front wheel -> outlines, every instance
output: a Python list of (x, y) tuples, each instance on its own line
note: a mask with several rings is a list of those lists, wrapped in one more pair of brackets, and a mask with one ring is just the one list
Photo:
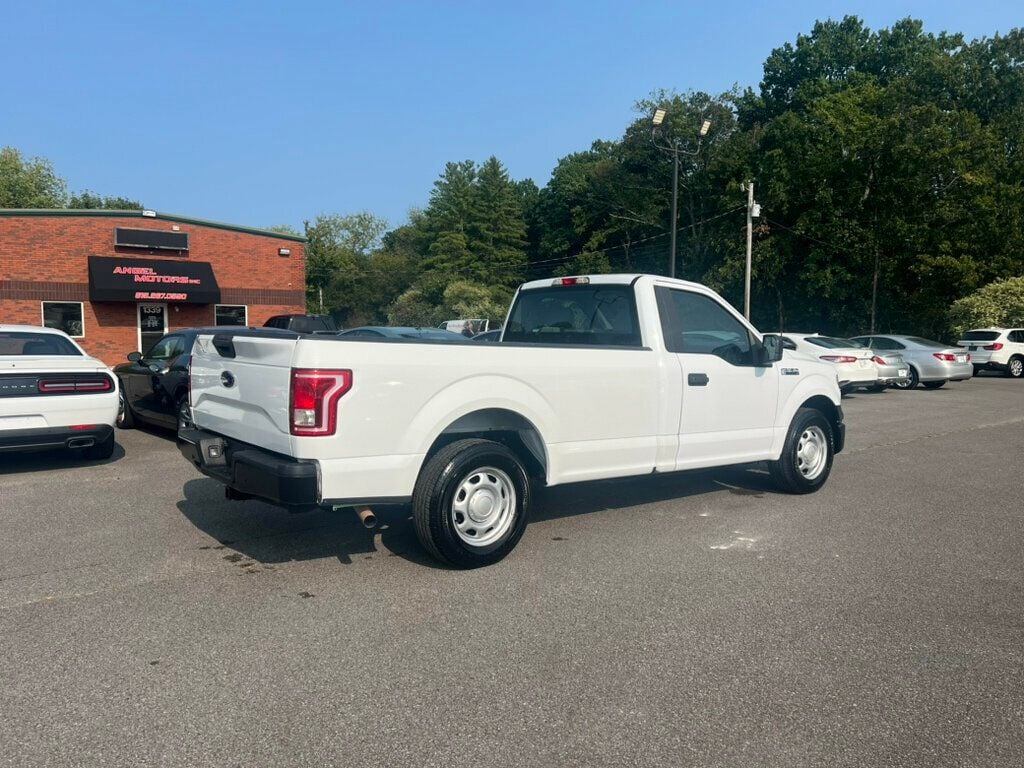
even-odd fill
[(413, 493), (413, 514), (418, 540), (431, 555), (458, 568), (473, 568), (497, 563), (514, 548), (525, 530), (531, 499), (530, 483), (526, 470), (517, 456), (501, 443), (477, 439), (467, 439), (450, 443), (430, 458), (422, 468)]
[(116, 426), (121, 429), (130, 429), (134, 427), (135, 423), (135, 416), (130, 404), (125, 394), (123, 382), (120, 381), (118, 397), (118, 410), (116, 418)]
[(915, 369), (911, 366), (908, 371), (907, 379), (897, 382), (894, 386), (897, 388), (903, 390), (911, 390), (916, 388), (919, 383), (919, 377)]
[(802, 407), (795, 416), (790, 426), (780, 459), (770, 463), (770, 473), (777, 486), (784, 491), (797, 494), (813, 493), (823, 486), (831, 471), (834, 455), (834, 437), (831, 423), (821, 411)]

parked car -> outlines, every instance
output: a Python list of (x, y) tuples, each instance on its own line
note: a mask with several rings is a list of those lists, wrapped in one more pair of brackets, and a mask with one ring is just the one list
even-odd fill
[(712, 290), (694, 283), (646, 275), (599, 275), (533, 281), (522, 286), (513, 301), (501, 344), (432, 344), (420, 338), (277, 336), (251, 328), (198, 337), (193, 355), (191, 392), (194, 427), (179, 430), (179, 449), (191, 464), (226, 486), (229, 499), (259, 498), (292, 510), (351, 505), (367, 523), (375, 505), (411, 503), (416, 532), (428, 553), (461, 568), (496, 563), (514, 548), (527, 523), (534, 484), (547, 485), (764, 461), (779, 487), (791, 493), (810, 493), (822, 487), (846, 438), (839, 390), (832, 364), (784, 351), (777, 336), (764, 337)]
[(59, 330), (34, 326), (0, 325), (0, 452), (18, 452), (53, 449), (79, 450), (85, 458), (96, 460), (109, 458), (113, 453), (115, 442), (113, 426), (117, 411), (118, 384), (103, 362), (91, 357), (66, 334)]
[(878, 382), (878, 369), (871, 350), (858, 343), (853, 343), (849, 340), (815, 334), (797, 333), (786, 332), (780, 336), (784, 347), (832, 364), (835, 370), (841, 391), (845, 393), (860, 388), (874, 388)]
[(444, 321), (438, 327), (445, 330), (460, 334), (467, 338), (471, 338), (484, 332), (491, 330), (489, 319), (483, 318), (474, 318), (470, 319), (457, 319)]
[(437, 328), (412, 327), (363, 326), (339, 332), (337, 336), (352, 338), (377, 339), (418, 339), (435, 341), (464, 342), (468, 339), (461, 334)]
[(852, 340), (865, 344), (877, 353), (899, 351), (909, 366), (907, 380), (894, 386), (901, 389), (914, 389), (920, 384), (929, 389), (938, 389), (950, 381), (960, 381), (968, 379), (973, 375), (970, 353), (959, 347), (951, 347), (943, 343), (915, 336), (885, 334), (881, 335), (852, 336)]
[(494, 343), (499, 342), (501, 338), (502, 330), (498, 328), (498, 330), (487, 331), (476, 335), (472, 337), (473, 341), (488, 343)]
[(336, 334), (338, 330), (332, 317), (328, 315), (287, 314), (273, 316), (264, 323), (264, 327), (293, 331), (306, 334)]
[(195, 339), (200, 332), (216, 333), (235, 327), (220, 326), (208, 329), (193, 328), (174, 331), (160, 338), (145, 354), (135, 351), (127, 355), (128, 362), (115, 366), (114, 371), (120, 383), (116, 426), (123, 429), (131, 429), (139, 422), (176, 430), (180, 419), (189, 419), (188, 387), (189, 383), (189, 367)]
[(1014, 378), (1024, 377), (1024, 329), (985, 328), (967, 331), (957, 345), (969, 351), (975, 376), (982, 370), (991, 370), (1002, 371), (1008, 376)]

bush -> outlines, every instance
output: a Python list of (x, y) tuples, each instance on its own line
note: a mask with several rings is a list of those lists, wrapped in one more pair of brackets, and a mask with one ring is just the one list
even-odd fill
[(1024, 325), (1024, 277), (1017, 277), (993, 282), (962, 298), (953, 303), (949, 311), (950, 326), (957, 336), (972, 328), (995, 326), (1007, 327)]

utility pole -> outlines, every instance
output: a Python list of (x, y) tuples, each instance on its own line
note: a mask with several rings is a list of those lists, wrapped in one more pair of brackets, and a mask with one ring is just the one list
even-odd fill
[(678, 215), (677, 211), (678, 189), (679, 163), (679, 153), (677, 150), (673, 155), (674, 164), (673, 173), (672, 196), (671, 230), (670, 237), (670, 254), (669, 275), (670, 279), (675, 277), (677, 253), (677, 243)]
[(679, 161), (681, 155), (698, 157), (703, 140), (707, 136), (711, 126), (711, 121), (702, 118), (698, 134), (696, 147), (693, 151), (682, 149), (683, 143), (678, 137), (672, 137), (669, 143), (658, 143), (659, 131), (667, 114), (667, 110), (663, 108), (657, 108), (652, 118), (652, 143), (659, 149), (673, 155), (672, 207), (670, 229), (669, 277), (675, 277), (676, 269), (677, 245), (678, 193)]
[(744, 299), (744, 313), (747, 320), (750, 321), (751, 311), (751, 282), (752, 260), (752, 237), (754, 206), (754, 185), (752, 181), (746, 182), (746, 190), (748, 194), (747, 205), (746, 224), (747, 228), (746, 233), (746, 253), (745, 276)]

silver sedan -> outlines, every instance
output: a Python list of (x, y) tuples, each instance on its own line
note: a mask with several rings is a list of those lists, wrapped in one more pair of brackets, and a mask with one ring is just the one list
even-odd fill
[(884, 354), (890, 351), (899, 351), (909, 366), (908, 376), (905, 383), (896, 383), (895, 386), (902, 389), (914, 389), (920, 384), (929, 389), (941, 388), (947, 381), (958, 381), (970, 379), (974, 373), (969, 354), (961, 348), (914, 336), (896, 335), (869, 335), (853, 337), (853, 340), (868, 346), (878, 354)]

